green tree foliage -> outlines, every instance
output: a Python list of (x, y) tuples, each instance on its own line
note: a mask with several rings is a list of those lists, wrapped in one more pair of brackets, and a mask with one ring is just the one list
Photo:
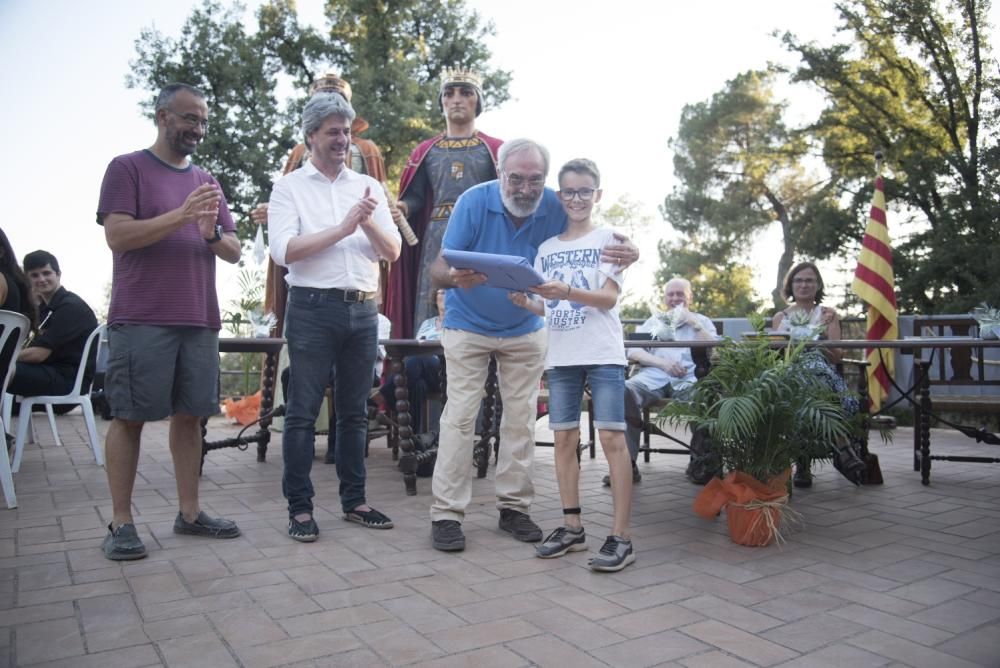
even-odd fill
[(718, 272), (731, 271), (734, 258), (747, 254), (757, 234), (777, 221), (781, 226), (783, 246), (778, 266), (773, 268), (775, 279), (773, 297), (775, 306), (781, 306), (780, 283), (796, 256), (825, 257), (837, 251), (847, 228), (838, 206), (838, 186), (835, 180), (813, 176), (805, 166), (809, 147), (805, 137), (785, 124), (785, 103), (776, 99), (773, 89), (776, 72), (751, 70), (738, 75), (707, 101), (684, 106), (677, 135), (670, 143), (675, 152), (674, 170), (679, 183), (660, 209), (666, 220), (681, 233), (698, 240), (695, 248), (672, 247), (667, 250), (685, 256), (679, 265), (688, 269), (713, 268)]
[(822, 143), (824, 160), (832, 173), (852, 184), (854, 219), (863, 222), (871, 195), (873, 173), (871, 155), (876, 148), (884, 148), (888, 164), (886, 193), (891, 205), (890, 228), (895, 234), (908, 227), (915, 231), (895, 247), (894, 259), (897, 291), (901, 309), (923, 312), (961, 312), (982, 301), (1000, 304), (1000, 253), (998, 178), (1000, 174), (1000, 110), (998, 68), (987, 39), (988, 0), (846, 0), (838, 4), (845, 41), (824, 48), (786, 33), (782, 41), (803, 60), (793, 80), (817, 86), (829, 101), (813, 130)]
[[(217, 0), (209, 0), (190, 15), (177, 38), (167, 37), (152, 28), (144, 30), (136, 43), (137, 55), (127, 85), (155, 93), (163, 84), (177, 80), (189, 82), (207, 91), (212, 125), (196, 160), (218, 177), (235, 213), (243, 220), (240, 237), (249, 238), (253, 231), (245, 215), (257, 202), (267, 200), (274, 175), (298, 138), (297, 121), (311, 81), (324, 70), (335, 69), (352, 85), (354, 109), (372, 125), (363, 136), (378, 143), (394, 182), (414, 145), (444, 128), (437, 97), (442, 70), (452, 66), (474, 67), (484, 73), (486, 105), (498, 105), (508, 99), (509, 72), (487, 67), (490, 54), (483, 39), (494, 33), (494, 26), (466, 7), (464, 0), (329, 0), (324, 7), (328, 27), (322, 31), (300, 23), (293, 0), (273, 0), (259, 7), (255, 30), (242, 25), (244, 7), (237, 3), (225, 9)], [(275, 89), (290, 82), (296, 97), (279, 105)], [(145, 107), (151, 112), (152, 98)]]
[(609, 205), (602, 204), (595, 210), (593, 215), (595, 223), (599, 226), (613, 229), (624, 234), (634, 241), (649, 231), (653, 221), (652, 217), (642, 210), (642, 204), (632, 199), (628, 194), (624, 194)]
[(279, 60), (269, 53), (259, 36), (247, 32), (241, 22), (243, 8), (237, 4), (227, 9), (211, 0), (191, 13), (178, 38), (166, 37), (153, 28), (144, 29), (136, 41), (136, 58), (131, 62), (132, 72), (125, 78), (128, 87), (148, 90), (151, 95), (142, 105), (152, 119), (155, 96), (162, 86), (173, 81), (182, 81), (196, 86), (205, 92), (210, 110), (210, 127), (196, 155), (197, 162), (219, 180), (243, 238), (250, 238), (254, 231), (246, 216), (257, 201), (270, 193), (272, 176), (277, 160), (294, 145), (290, 117), (280, 110), (274, 91), (279, 67)]

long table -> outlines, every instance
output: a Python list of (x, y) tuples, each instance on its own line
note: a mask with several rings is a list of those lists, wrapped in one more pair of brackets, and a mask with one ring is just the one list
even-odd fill
[(206, 440), (207, 430), (205, 420), (202, 424), (202, 467), (207, 453), (213, 450), (228, 447), (244, 447), (251, 443), (257, 443), (257, 462), (264, 462), (270, 437), (269, 427), (272, 421), (271, 411), (273, 407), (275, 377), (280, 351), (285, 342), (284, 338), (219, 338), (219, 353), (260, 353), (265, 355), (262, 379), (260, 415), (262, 416), (256, 431), (251, 435), (238, 438), (227, 438), (211, 441)]
[[(930, 426), (933, 404), (930, 392), (930, 359), (922, 359), (923, 351), (978, 348), (1000, 348), (1000, 341), (965, 337), (910, 337), (905, 339), (875, 342), (864, 340), (814, 341), (807, 345), (817, 348), (832, 348), (848, 351), (861, 351), (875, 347), (914, 355), (914, 363), (917, 369), (915, 387), (906, 388), (907, 393), (916, 392), (917, 397), (914, 401), (914, 470), (921, 472), (922, 483), (928, 485), (932, 460), (990, 463), (1000, 463), (999, 458), (930, 455)], [(440, 354), (444, 352), (439, 341), (420, 341), (409, 339), (388, 339), (379, 342), (385, 346), (392, 373), (397, 374), (396, 389), (396, 410), (398, 427), (391, 436), (401, 452), (400, 463), (407, 494), (416, 495), (416, 465), (436, 456), (435, 450), (416, 453), (413, 446), (408, 388), (406, 384), (403, 361), (406, 356), (421, 354)], [(720, 345), (721, 341), (640, 341), (626, 340), (625, 348), (700, 348), (709, 349)], [(487, 406), (495, 405), (497, 385), (494, 365), (490, 366), (486, 386)], [(487, 428), (488, 436), (476, 443), (478, 468), (482, 460), (483, 451), (488, 455), (495, 430)], [(772, 340), (768, 343), (772, 348), (780, 349), (791, 345), (787, 340)]]

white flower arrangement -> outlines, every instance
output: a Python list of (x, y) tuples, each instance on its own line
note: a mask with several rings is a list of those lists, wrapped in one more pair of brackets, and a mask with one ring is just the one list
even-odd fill
[(821, 324), (815, 325), (811, 324), (811, 314), (803, 311), (793, 311), (788, 317), (790, 338), (794, 340), (817, 340), (827, 327)]
[(250, 322), (254, 338), (266, 338), (270, 336), (270, 332), (277, 324), (277, 318), (273, 312), (261, 313), (256, 310), (248, 312), (248, 319)]
[(652, 338), (659, 341), (672, 341), (676, 340), (676, 329), (683, 324), (686, 314), (686, 309), (682, 304), (672, 309), (665, 311), (654, 309), (654, 316), (655, 320), (650, 333)]
[(979, 326), (980, 334), (980, 338), (985, 339), (996, 339), (1000, 338), (1000, 309), (994, 308), (984, 302), (970, 311), (970, 315), (976, 320)]

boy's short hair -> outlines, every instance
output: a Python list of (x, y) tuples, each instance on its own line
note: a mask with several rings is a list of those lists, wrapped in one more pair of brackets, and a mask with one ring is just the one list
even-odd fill
[(578, 158), (569, 161), (563, 165), (559, 171), (557, 180), (560, 185), (564, 174), (570, 172), (587, 175), (591, 176), (594, 180), (596, 188), (600, 188), (600, 173), (596, 164), (591, 160), (584, 158)]

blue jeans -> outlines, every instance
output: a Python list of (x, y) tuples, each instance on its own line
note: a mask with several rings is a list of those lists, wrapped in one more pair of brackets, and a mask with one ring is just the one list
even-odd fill
[(579, 428), (582, 400), (585, 381), (589, 382), (593, 404), (595, 427), (615, 431), (625, 431), (624, 391), (625, 387), (624, 367), (617, 365), (578, 365), (549, 368), (546, 373), (549, 389), (549, 428), (553, 431), (564, 431)]
[(336, 469), (340, 481), (339, 492), (343, 511), (348, 512), (365, 503), (365, 454), (367, 425), (366, 402), (371, 386), (372, 371), (377, 353), (377, 309), (374, 301), (348, 303), (321, 289), (292, 287), (289, 291), (286, 319), (286, 335), (290, 366), (283, 445), (284, 467), (282, 486), (291, 516), (312, 512), (314, 491), (310, 476), (315, 450), (315, 424), (327, 385), (332, 383), (336, 417)]

